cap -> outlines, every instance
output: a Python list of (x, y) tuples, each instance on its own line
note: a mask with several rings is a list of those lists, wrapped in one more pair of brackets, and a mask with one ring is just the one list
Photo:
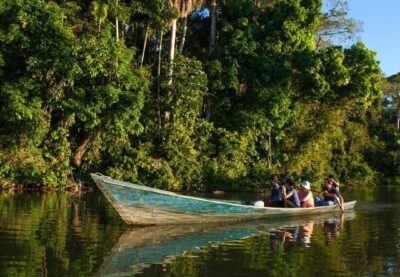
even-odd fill
[(312, 189), (311, 188), (310, 183), (307, 181), (302, 181), (301, 184), (301, 186), (308, 190)]

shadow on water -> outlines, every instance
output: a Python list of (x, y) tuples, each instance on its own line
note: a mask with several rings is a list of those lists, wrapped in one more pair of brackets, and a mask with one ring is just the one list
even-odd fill
[(164, 265), (173, 262), (178, 256), (189, 257), (197, 257), (198, 253), (207, 252), (207, 248), (225, 245), (240, 245), (242, 240), (261, 235), (269, 237), (269, 248), (273, 251), (280, 247), (288, 247), (294, 243), (299, 243), (306, 247), (310, 246), (314, 225), (323, 225), (326, 240), (330, 241), (338, 235), (340, 227), (345, 220), (351, 220), (355, 218), (355, 212), (349, 212), (344, 215), (339, 213), (302, 218), (297, 218), (282, 220), (267, 220), (243, 223), (218, 225), (214, 224), (208, 225), (159, 226), (139, 228), (132, 228), (125, 231), (116, 243), (100, 268), (98, 275), (103, 276), (126, 276), (141, 273), (147, 268), (155, 264)]

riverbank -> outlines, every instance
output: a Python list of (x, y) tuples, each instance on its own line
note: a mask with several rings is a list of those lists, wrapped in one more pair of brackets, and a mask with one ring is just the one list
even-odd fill
[[(30, 185), (26, 186), (20, 185), (16, 185), (0, 186), (0, 192), (15, 192), (34, 191), (47, 193), (50, 192), (69, 192), (76, 193), (82, 191), (89, 191), (98, 190), (98, 189), (94, 182), (90, 180), (86, 182), (80, 182), (72, 184), (66, 187), (57, 187), (41, 185)], [(218, 189), (210, 190), (170, 190), (177, 193), (192, 195), (199, 194), (210, 194), (218, 196), (223, 196), (224, 194), (237, 193), (246, 193), (265, 194), (269, 194), (271, 191), (267, 182), (262, 188), (249, 189), (241, 190)], [(359, 187), (358, 185), (346, 184), (341, 184), (341, 188), (346, 188)], [(312, 184), (312, 188), (317, 190), (323, 186), (321, 182), (321, 186), (313, 185)], [(299, 189), (298, 183), (295, 187)], [(250, 187), (256, 187), (255, 185)]]
[(17, 192), (41, 192), (45, 193), (54, 192), (70, 192), (75, 193), (83, 191), (91, 191), (97, 188), (93, 184), (87, 183), (83, 183), (79, 182), (66, 187), (57, 187), (41, 185), (30, 185), (26, 186), (22, 185), (15, 185), (1, 186), (0, 184), (0, 192), (8, 193)]

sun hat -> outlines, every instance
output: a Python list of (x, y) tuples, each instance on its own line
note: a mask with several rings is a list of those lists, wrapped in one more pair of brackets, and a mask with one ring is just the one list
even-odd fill
[(301, 186), (308, 190), (312, 189), (311, 188), (310, 183), (307, 181), (302, 181), (301, 184)]

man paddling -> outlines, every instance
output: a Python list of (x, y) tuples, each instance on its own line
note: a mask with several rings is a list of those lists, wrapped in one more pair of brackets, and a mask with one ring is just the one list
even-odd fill
[(339, 191), (339, 196), (340, 202), (343, 206), (344, 203), (344, 200), (341, 194), (340, 193), (340, 184), (338, 180), (337, 181), (333, 175), (329, 175), (328, 178), (332, 183), (332, 185), (337, 191), (338, 193)]
[(333, 186), (333, 181), (328, 178), (326, 178), (324, 187), (322, 191), (323, 197), (324, 195), (324, 200), (319, 200), (318, 202), (318, 206), (325, 206), (334, 205), (336, 202), (340, 207), (343, 212), (344, 211), (343, 209), (344, 201), (338, 190)]
[(329, 175), (328, 178), (332, 183), (333, 187), (338, 191), (339, 191), (340, 184), (339, 181), (335, 179), (333, 175)]

